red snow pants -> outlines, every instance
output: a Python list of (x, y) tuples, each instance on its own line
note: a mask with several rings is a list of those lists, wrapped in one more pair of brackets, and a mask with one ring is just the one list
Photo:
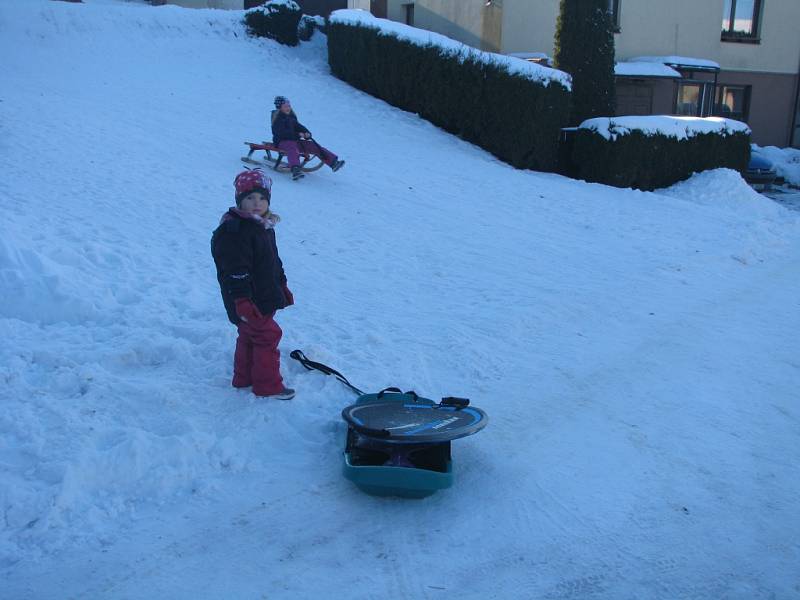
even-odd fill
[(317, 154), (326, 165), (331, 166), (337, 159), (336, 155), (314, 141), (308, 140), (291, 141), (290, 139), (279, 142), (278, 147), (281, 151), (286, 153), (287, 160), (290, 167), (301, 165), (299, 156), (301, 152), (306, 153)]
[(280, 393), (284, 387), (280, 371), (280, 353), (278, 349), (278, 344), (282, 336), (282, 331), (274, 319), (274, 314), (246, 322), (242, 321), (238, 325), (238, 335), (234, 357), (234, 372), (232, 384), (236, 388), (252, 386), (254, 394), (258, 396), (266, 396)]

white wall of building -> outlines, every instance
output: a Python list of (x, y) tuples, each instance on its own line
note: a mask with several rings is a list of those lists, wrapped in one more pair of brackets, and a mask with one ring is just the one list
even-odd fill
[(503, 0), (503, 15), (501, 41), (502, 53), (527, 52), (543, 52), (553, 57), (554, 38), (559, 4), (559, 0)]
[(348, 8), (352, 9), (356, 9), (369, 10), (370, 8), (370, 0), (348, 0)]
[[(725, 69), (779, 73), (797, 73), (800, 52), (800, 0), (765, 0), (764, 5), (760, 44), (724, 42), (720, 39), (724, 0), (672, 0), (665, 2), (658, 0), (621, 0), (621, 14), (620, 33), (615, 35), (616, 59), (622, 60), (641, 55), (676, 55), (714, 60)], [(552, 56), (559, 0), (504, 0), (501, 48), (504, 53), (533, 51), (544, 52)]]

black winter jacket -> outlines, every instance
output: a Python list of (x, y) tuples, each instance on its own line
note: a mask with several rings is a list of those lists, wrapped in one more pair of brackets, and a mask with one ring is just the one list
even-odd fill
[(287, 114), (277, 110), (277, 115), (272, 122), (273, 144), (278, 145), (281, 141), (288, 140), (295, 141), (300, 140), (299, 133), (310, 133), (298, 120), (294, 112)]
[(235, 310), (235, 300), (241, 298), (250, 298), (262, 314), (269, 315), (287, 306), (287, 299), (283, 290), (286, 280), (281, 259), (278, 254), (274, 229), (265, 227), (255, 220), (242, 217), (233, 210), (229, 210), (226, 218), (213, 233), (211, 243), (211, 250), (215, 263), (223, 301), (230, 321), (237, 325), (240, 321)]

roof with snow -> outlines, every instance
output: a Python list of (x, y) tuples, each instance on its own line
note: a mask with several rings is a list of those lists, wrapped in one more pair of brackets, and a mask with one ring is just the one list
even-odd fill
[(626, 62), (619, 62), (615, 64), (615, 75), (621, 77), (636, 77), (659, 78), (681, 78), (681, 74), (672, 68), (664, 64), (652, 62), (641, 61), (641, 62), (628, 61)]
[(712, 71), (719, 71), (721, 68), (717, 62), (706, 59), (670, 55), (666, 56), (642, 56), (630, 58), (630, 62), (636, 62), (659, 63), (683, 70)]
[(510, 73), (541, 83), (546, 86), (553, 82), (571, 90), (571, 77), (567, 73), (531, 62), (518, 60), (514, 57), (482, 51), (437, 33), (388, 20), (377, 18), (367, 11), (356, 9), (343, 9), (332, 12), (330, 22), (364, 27), (378, 30), (380, 35), (391, 36), (403, 41), (424, 47), (433, 45), (438, 47), (444, 52), (458, 57), (462, 60), (468, 57), (489, 64), (494, 64)]

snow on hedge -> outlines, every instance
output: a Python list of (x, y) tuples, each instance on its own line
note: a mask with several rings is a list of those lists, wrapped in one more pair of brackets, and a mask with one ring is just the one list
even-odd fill
[(301, 9), (299, 5), (293, 0), (270, 0), (263, 5), (256, 8), (268, 12), (276, 12), (279, 10), (284, 9), (294, 11), (300, 11)]
[(716, 133), (723, 135), (729, 135), (735, 133), (750, 133), (749, 127), (744, 123), (730, 119), (718, 117), (692, 117), (654, 115), (646, 116), (603, 117), (586, 120), (578, 128), (594, 131), (609, 140), (615, 140), (634, 131), (638, 131), (646, 135), (663, 135), (680, 139), (688, 139), (699, 134)]
[(510, 73), (541, 83), (546, 86), (554, 81), (571, 90), (571, 77), (565, 72), (522, 60), (514, 57), (481, 51), (440, 34), (385, 19), (376, 18), (369, 12), (356, 9), (343, 9), (332, 12), (330, 19), (331, 23), (359, 26), (377, 30), (380, 35), (392, 36), (400, 40), (420, 46), (435, 46), (441, 49), (442, 53), (455, 56), (462, 60), (469, 58), (503, 68)]

